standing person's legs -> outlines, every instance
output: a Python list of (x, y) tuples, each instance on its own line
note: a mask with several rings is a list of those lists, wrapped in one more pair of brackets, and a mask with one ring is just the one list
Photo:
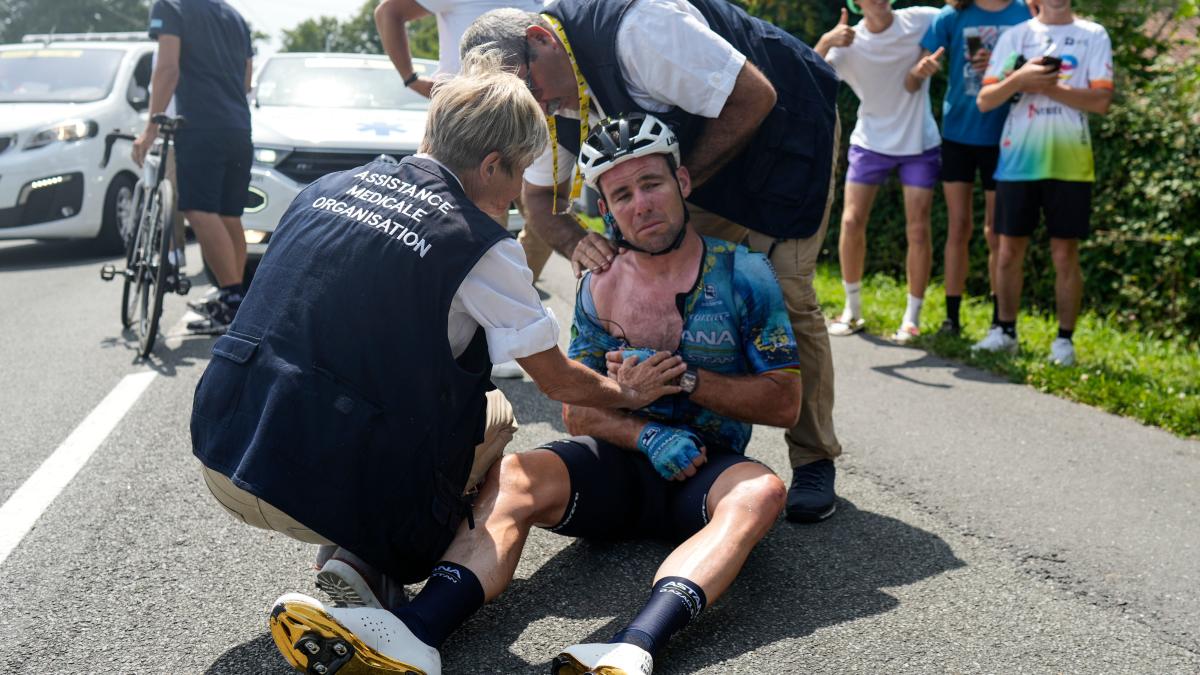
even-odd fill
[(842, 323), (848, 323), (847, 319), (854, 320), (862, 318), (860, 289), (865, 265), (866, 241), (866, 228), (872, 206), (880, 186), (876, 184), (868, 184), (845, 182), (843, 208), (839, 238), (839, 260), (843, 284), (847, 290), (845, 310), (842, 315)]
[(1083, 287), (1083, 280), (1079, 257), (1079, 239), (1050, 238), (1052, 258), (1056, 273), (1056, 312), (1060, 328), (1073, 330), (1080, 310)]
[(906, 267), (908, 294), (905, 313), (894, 339), (905, 342), (919, 333), (920, 313), (931, 272), (932, 256), (931, 228), (930, 223), (933, 195), (933, 189), (904, 184), (903, 193), (906, 216), (906, 238), (907, 242)]
[(1019, 310), (1020, 300), (1023, 284), (1023, 262), (1029, 241), (1029, 236), (1017, 236), (999, 235), (1000, 243), (997, 267), (998, 284), (997, 293), (1000, 325), (1015, 324)]
[(1059, 323), (1058, 335), (1051, 345), (1051, 362), (1061, 365), (1072, 365), (1076, 362), (1073, 338), (1083, 293), (1083, 278), (1079, 258), (1079, 242), (1090, 234), (1091, 183), (1068, 181), (1046, 181), (1047, 194), (1045, 207), (1048, 232), (1050, 236), (1052, 257), (1056, 272), (1056, 307)]

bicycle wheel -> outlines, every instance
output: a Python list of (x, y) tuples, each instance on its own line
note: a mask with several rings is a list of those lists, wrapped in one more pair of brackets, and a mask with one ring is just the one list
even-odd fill
[(143, 249), (145, 254), (142, 275), (142, 290), (139, 305), (140, 313), (138, 325), (139, 345), (139, 353), (144, 358), (148, 357), (153, 348), (157, 336), (162, 309), (162, 300), (165, 293), (169, 266), (168, 254), (171, 246), (171, 231), (164, 228), (165, 218), (160, 190), (154, 189), (149, 200), (149, 212), (147, 220), (146, 237)]
[(130, 234), (126, 244), (126, 272), (124, 276), (121, 309), (121, 319), (123, 327), (128, 329), (133, 325), (137, 311), (140, 287), (138, 283), (140, 264), (142, 260), (142, 242), (146, 212), (145, 198), (146, 190), (140, 182), (135, 188), (134, 201), (131, 217), (133, 222), (127, 227)]

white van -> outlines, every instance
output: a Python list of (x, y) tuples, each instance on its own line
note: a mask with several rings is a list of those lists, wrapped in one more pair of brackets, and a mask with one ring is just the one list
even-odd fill
[(0, 45), (0, 239), (95, 238), (110, 252), (123, 250), (122, 228), (132, 204), (132, 191), (139, 171), (129, 158), (130, 142), (119, 140), (106, 167), (101, 166), (109, 133), (138, 135), (145, 125), (152, 58), (156, 44), (141, 33), (27, 35), (21, 44)]

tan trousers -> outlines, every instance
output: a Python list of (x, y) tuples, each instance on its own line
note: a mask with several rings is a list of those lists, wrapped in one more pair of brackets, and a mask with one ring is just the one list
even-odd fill
[[(834, 181), (832, 175), (825, 211), (819, 230), (810, 238), (778, 240), (748, 229), (690, 204), (691, 222), (699, 233), (745, 245), (752, 250), (769, 255), (780, 285), (797, 343), (802, 381), (802, 401), (798, 424), (785, 432), (791, 466), (795, 467), (840, 455), (842, 450), (834, 430), (832, 411), (834, 403), (834, 371), (828, 333), (813, 284), (816, 262), (826, 234), (834, 192)], [(835, 129), (834, 152), (834, 168), (838, 156), (840, 137), (840, 120)]]
[[(306, 543), (322, 545), (334, 544), (278, 509), (237, 486), (227, 476), (202, 465), (201, 469), (205, 482), (215, 499), (235, 518), (257, 528), (275, 531)], [(484, 478), (488, 469), (499, 459), (518, 428), (511, 405), (499, 389), (487, 393), (487, 406), (484, 439), (475, 449), (475, 456), (467, 485), (470, 493)]]

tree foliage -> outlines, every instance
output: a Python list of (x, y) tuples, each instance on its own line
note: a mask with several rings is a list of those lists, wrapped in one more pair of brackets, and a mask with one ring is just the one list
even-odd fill
[[(293, 28), (282, 31), (282, 52), (333, 52), (379, 54), (383, 53), (382, 45), (375, 24), (373, 14), (379, 0), (367, 0), (351, 18), (341, 20), (329, 15), (306, 20)], [(431, 15), (408, 25), (410, 45), (414, 56), (436, 59), (438, 54), (436, 23)]]
[(0, 0), (0, 42), (18, 42), (23, 35), (31, 33), (57, 33), (131, 31), (144, 30), (148, 24), (149, 0)]

